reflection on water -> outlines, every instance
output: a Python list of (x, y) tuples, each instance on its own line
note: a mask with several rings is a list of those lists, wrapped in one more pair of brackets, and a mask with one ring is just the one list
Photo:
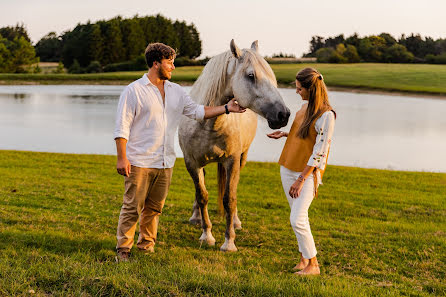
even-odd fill
[[(330, 92), (331, 101), (338, 114), (329, 164), (391, 169), (446, 172), (446, 158), (443, 153), (446, 149), (446, 118), (443, 114), (446, 109), (446, 100), (369, 94), (360, 94), (341, 92)], [(0, 149), (26, 150), (56, 152), (106, 154), (115, 154), (113, 134), (116, 106), (123, 86), (0, 86), (0, 132), (2, 136), (0, 143)], [(271, 132), (265, 120), (260, 118), (257, 133), (247, 159), (258, 161), (277, 161), (284, 143), (286, 139), (274, 140), (267, 138), (265, 134)], [(289, 130), (295, 113), (303, 103), (293, 89), (279, 89), (292, 114), (289, 124), (282, 130)], [(183, 156), (176, 139), (176, 151), (178, 156)]]

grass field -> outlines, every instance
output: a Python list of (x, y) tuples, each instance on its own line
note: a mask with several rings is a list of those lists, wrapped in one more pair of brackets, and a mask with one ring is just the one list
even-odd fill
[[(416, 93), (427, 94), (446, 95), (446, 65), (406, 64), (382, 64), (362, 63), (360, 64), (273, 64), (272, 67), (281, 86), (291, 86), (295, 79), (295, 75), (298, 70), (308, 66), (317, 68), (323, 75), (328, 86), (358, 89)], [(126, 84), (140, 77), (145, 71), (138, 72), (125, 72), (90, 74), (0, 74), (0, 84), (20, 84), (29, 83), (52, 84)], [(200, 65), (190, 67), (177, 67), (172, 77), (172, 81), (191, 83), (196, 80), (202, 69)]]
[(192, 183), (181, 159), (177, 160), (170, 192), (160, 221), (159, 236), (155, 255), (141, 255), (134, 251), (131, 262), (117, 264), (114, 259), (115, 233), (122, 199), (123, 179), (115, 173), (115, 156), (77, 155), (0, 151), (0, 296), (29, 296), (31, 291), (36, 296), (442, 296), (446, 295), (446, 174), (402, 172), (329, 166), (318, 197), (310, 209), (310, 218), (318, 252), (322, 276), (299, 278), (290, 272), (297, 260), (297, 245), (288, 220), (289, 209), (281, 187), (277, 164), (249, 162), (242, 174), (238, 194), (238, 207), (243, 229), (237, 232), (236, 242), (239, 253), (222, 253), (217, 249), (224, 242), (224, 220), (216, 215), (216, 165), (207, 168), (207, 185), (211, 196), (210, 214), (214, 224), (213, 233), (217, 241), (216, 247), (200, 246), (198, 239), (201, 233), (199, 227), (188, 224), (194, 193)]

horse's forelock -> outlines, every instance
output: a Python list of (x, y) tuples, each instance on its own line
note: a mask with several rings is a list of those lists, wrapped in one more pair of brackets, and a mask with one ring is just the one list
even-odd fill
[(252, 67), (258, 77), (260, 74), (266, 76), (269, 81), (277, 88), (277, 83), (275, 75), (270, 66), (263, 57), (262, 57), (255, 51), (247, 48), (244, 52), (243, 57), (242, 71), (246, 71), (248, 67)]

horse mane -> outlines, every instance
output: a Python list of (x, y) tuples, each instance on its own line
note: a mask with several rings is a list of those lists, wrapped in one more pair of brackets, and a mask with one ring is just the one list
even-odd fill
[(226, 75), (229, 62), (233, 56), (230, 51), (227, 51), (212, 58), (211, 58), (205, 66), (202, 72), (194, 84), (191, 93), (191, 97), (198, 103), (207, 106), (215, 106), (216, 101), (223, 93), (225, 89), (226, 85)]
[[(229, 62), (233, 59), (235, 59), (231, 51), (227, 51), (210, 59), (204, 68), (202, 72), (194, 84), (190, 94), (193, 99), (198, 103), (207, 106), (214, 106), (220, 103), (216, 101), (222, 97), (227, 85), (227, 73)], [(246, 71), (247, 68), (251, 66), (253, 67), (257, 77), (261, 78), (264, 74), (270, 82), (277, 88), (277, 83), (275, 75), (268, 63), (255, 51), (248, 49), (243, 49), (243, 54), (241, 59), (242, 63), (242, 71)]]

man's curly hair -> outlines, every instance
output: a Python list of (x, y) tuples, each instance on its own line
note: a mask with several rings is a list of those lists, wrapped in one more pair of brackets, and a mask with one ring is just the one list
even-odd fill
[(150, 69), (155, 61), (161, 63), (162, 58), (163, 59), (171, 59), (176, 57), (176, 53), (174, 49), (169, 46), (162, 43), (150, 43), (147, 47), (145, 51), (145, 56), (147, 65)]

